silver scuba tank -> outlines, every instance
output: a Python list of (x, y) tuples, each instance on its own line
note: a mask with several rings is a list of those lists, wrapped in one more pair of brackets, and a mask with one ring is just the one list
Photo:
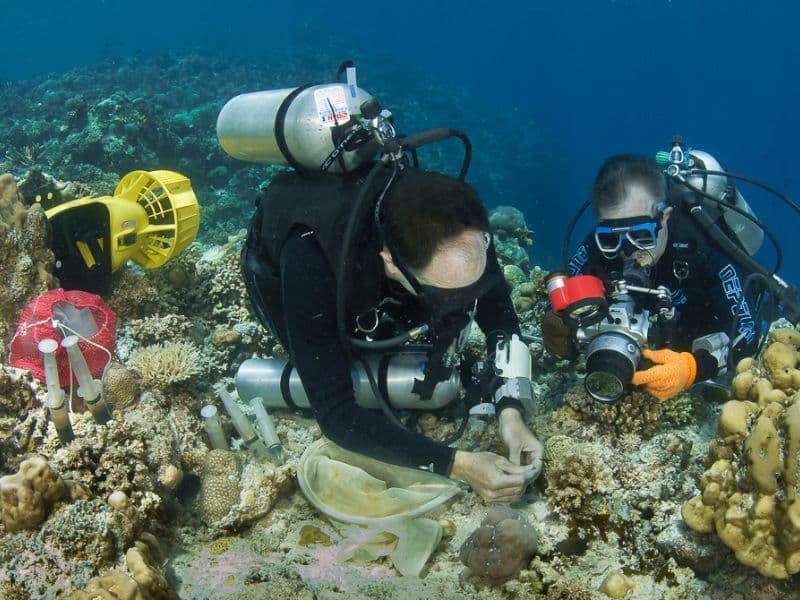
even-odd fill
[[(374, 99), (371, 95), (357, 86), (343, 83), (333, 83), (245, 93), (229, 100), (219, 113), (216, 127), (219, 144), (231, 157), (248, 162), (298, 166), (310, 170), (318, 170), (334, 151), (343, 131), (358, 124), (363, 102)], [(375, 158), (379, 144), (370, 136), (363, 136), (346, 146), (339, 156), (339, 160), (333, 161), (327, 171), (331, 173), (350, 172)]]
[[(706, 210), (716, 219), (721, 212), (727, 225), (749, 255), (753, 256), (762, 246), (764, 238), (764, 232), (759, 226), (737, 212), (729, 210), (720, 205), (706, 206)], [(687, 182), (720, 200), (725, 199), (728, 178), (721, 175), (708, 175), (700, 173), (687, 178)], [(691, 166), (706, 170), (724, 172), (723, 166), (708, 152), (692, 149), (688, 152), (691, 158)], [(734, 198), (728, 198), (727, 202), (750, 215), (755, 216), (753, 211), (740, 192), (736, 189)]]
[[(366, 359), (377, 382), (381, 377), (388, 395), (388, 403), (395, 408), (425, 410), (438, 409), (454, 400), (461, 388), (458, 372), (454, 370), (450, 378), (437, 384), (430, 399), (425, 400), (412, 391), (416, 379), (423, 380), (424, 368), (428, 358), (425, 353), (405, 352), (391, 355), (384, 372), (379, 368), (384, 355), (379, 355)], [(298, 407), (309, 408), (309, 401), (296, 370), (290, 367), (287, 359), (246, 359), (239, 367), (235, 378), (238, 395), (245, 403), (254, 397), (262, 397), (266, 407), (275, 408), (287, 407), (285, 395)], [(356, 403), (366, 408), (379, 408), (363, 366), (358, 362), (351, 372)]]

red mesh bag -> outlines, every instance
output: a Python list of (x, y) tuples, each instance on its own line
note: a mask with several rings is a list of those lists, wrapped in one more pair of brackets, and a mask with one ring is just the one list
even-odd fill
[[(97, 295), (77, 290), (68, 291), (58, 288), (49, 291), (32, 300), (23, 310), (15, 333), (11, 341), (9, 362), (13, 367), (29, 370), (36, 379), (45, 382), (44, 364), (37, 346), (42, 339), (51, 338), (59, 341), (74, 332), (64, 328), (54, 329), (53, 320), (57, 319), (78, 333), (80, 337), (78, 346), (85, 358), (93, 377), (100, 378), (110, 356), (100, 348), (89, 343), (86, 339), (106, 349), (113, 355), (115, 343), (117, 317), (114, 311)], [(70, 380), (70, 367), (66, 352), (59, 344), (56, 354), (61, 387), (66, 387)]]

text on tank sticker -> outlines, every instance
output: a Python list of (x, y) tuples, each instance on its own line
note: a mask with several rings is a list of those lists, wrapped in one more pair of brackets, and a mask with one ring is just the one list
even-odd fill
[(332, 127), (337, 124), (342, 125), (350, 120), (350, 114), (345, 98), (344, 89), (340, 86), (332, 86), (324, 88), (318, 89), (314, 91), (314, 96), (318, 113), (322, 124)]

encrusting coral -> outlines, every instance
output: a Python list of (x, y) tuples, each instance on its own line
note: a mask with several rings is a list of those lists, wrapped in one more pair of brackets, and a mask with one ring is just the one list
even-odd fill
[(709, 449), (710, 466), (703, 475), (700, 484), (701, 492), (683, 505), (682, 514), (687, 526), (704, 533), (715, 531), (741, 562), (755, 568), (763, 575), (776, 578), (786, 578), (800, 571), (800, 394), (797, 378), (797, 348), (800, 343), (800, 335), (793, 329), (778, 329), (771, 333), (771, 342), (760, 362), (748, 358), (740, 362), (732, 385), (734, 398), (722, 406), (716, 438)]

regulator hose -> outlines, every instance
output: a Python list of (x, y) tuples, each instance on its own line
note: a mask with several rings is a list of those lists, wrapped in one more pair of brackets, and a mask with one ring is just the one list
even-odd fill
[(691, 169), (690, 174), (720, 175), (743, 181), (757, 186), (774, 195), (780, 199), (800, 215), (800, 206), (794, 202), (786, 195), (759, 180), (744, 175), (732, 173), (726, 171), (722, 171), (699, 169)]
[(447, 128), (436, 128), (397, 140), (404, 151), (413, 151), (420, 147), (434, 142), (441, 141), (450, 137), (455, 137), (461, 140), (464, 146), (464, 156), (458, 178), (460, 181), (464, 181), (471, 162), (472, 150), (471, 142), (466, 134), (458, 130)]
[[(402, 167), (400, 163), (402, 159), (396, 155), (386, 154), (372, 166), (360, 188), (344, 231), (344, 248), (339, 257), (338, 268), (340, 275), (337, 282), (336, 299), (336, 309), (337, 327), (340, 339), (346, 348), (353, 347), (353, 340), (346, 330), (346, 319), (345, 315), (346, 291), (349, 287), (350, 278), (346, 267), (352, 253), (352, 243), (356, 226), (360, 224), (371, 204), (371, 190), (379, 174), (391, 164), (392, 171), (388, 178), (381, 194), (386, 194)], [(468, 136), (460, 131), (448, 128), (436, 128), (417, 134), (397, 139), (395, 150), (413, 152), (419, 147), (451, 137), (455, 137), (461, 140), (464, 146), (464, 156), (459, 174), (459, 180), (464, 181), (471, 162), (472, 146)], [(390, 345), (372, 346), (379, 342), (366, 342), (369, 348), (379, 349), (402, 344), (411, 336), (412, 331), (392, 339), (398, 342)], [(360, 347), (365, 347), (362, 343), (356, 343)]]
[[(670, 177), (683, 186), (699, 195), (712, 201), (746, 218), (752, 222), (763, 231), (775, 248), (776, 256), (776, 264), (772, 271), (768, 272), (765, 267), (751, 258), (748, 253), (741, 251), (747, 257), (750, 270), (765, 273), (769, 277), (776, 273), (782, 264), (782, 252), (778, 241), (775, 235), (757, 218), (745, 211), (734, 206), (729, 205), (708, 193), (690, 184), (681, 177), (676, 175)], [(725, 237), (732, 246), (738, 250), (742, 250), (730, 241), (730, 240), (707, 215), (705, 215), (712, 228), (717, 229), (717, 233)], [(736, 257), (730, 256), (736, 260), (742, 260), (737, 253)], [(694, 214), (694, 210), (699, 207), (697, 205), (689, 210)], [(751, 265), (757, 265), (757, 268)]]

